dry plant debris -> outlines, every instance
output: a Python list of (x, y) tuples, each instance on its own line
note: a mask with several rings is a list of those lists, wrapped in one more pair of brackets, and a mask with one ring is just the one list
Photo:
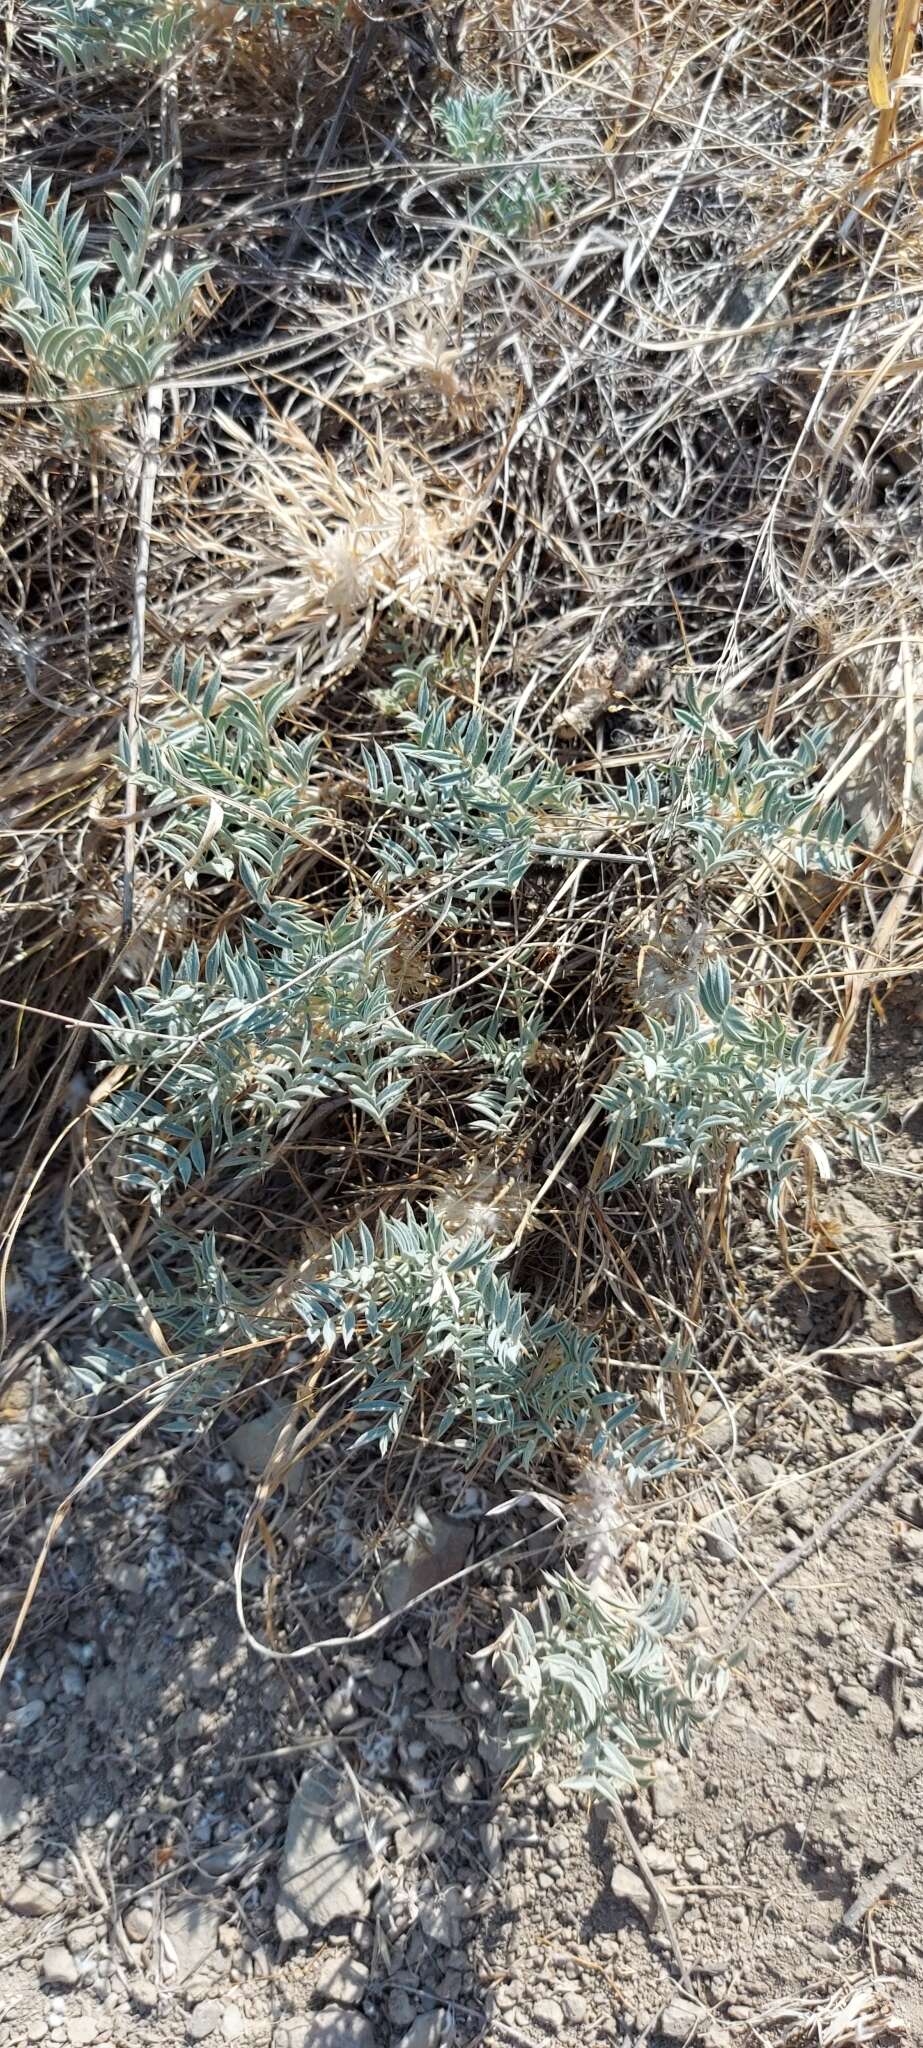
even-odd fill
[[(913, 889), (921, 861), (920, 170), (902, 104), (913, 23), (901, 8), (887, 78), (877, 9), (868, 77), (861, 20), (840, 8), (590, 8), (581, 1), (372, 14), (312, 5), (76, 9), (58, 1), (18, 10), (2, 109), (14, 188), (0, 239), (0, 313), (4, 319), (2, 693), (9, 1246), (40, 1189), (65, 1177), (69, 1239), (98, 1296), (94, 1334), (66, 1368), (87, 1391), (191, 1441), (263, 1383), (296, 1404), (299, 1455), (333, 1435), (349, 1461), (383, 1451), (394, 1491), (430, 1459), (477, 1483), (536, 1484), (566, 1504), (606, 1485), (636, 1526), (601, 1578), (566, 1507), (572, 1559), (501, 1649), (540, 1738), (575, 1739), (582, 1782), (630, 1788), (662, 1741), (686, 1739), (724, 1683), (687, 1626), (649, 1503), (679, 1495), (698, 1454), (697, 1410), (730, 1358), (754, 1361), (737, 1260), (750, 1222), (766, 1202), (793, 1264), (807, 1259), (846, 1151), (874, 1149), (883, 1111), (862, 1080), (861, 1005), (920, 959)], [(289, 1526), (272, 1533), (292, 1424), (259, 1506), (282, 1583), (298, 1561)]]

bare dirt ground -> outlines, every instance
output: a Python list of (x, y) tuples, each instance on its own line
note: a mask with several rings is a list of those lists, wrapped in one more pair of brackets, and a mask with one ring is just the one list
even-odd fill
[[(324, 1473), (292, 1484), (289, 1540), (301, 1548), (294, 1600), (303, 1637), (337, 1634), (426, 1590), (427, 1573), (466, 1575), (366, 1641), (294, 1663), (257, 1656), (241, 1636), (231, 1586), (233, 1555), (267, 1437), (225, 1428), (195, 1445), (143, 1438), (77, 1502), (54, 1545), (5, 1693), (0, 1759), (1, 2041), (113, 2048), (237, 2040), (261, 2048), (425, 2048), (447, 2043), (745, 2043), (874, 2038), (807, 2030), (810, 2007), (860, 1977), (876, 1980), (897, 2041), (923, 2040), (923, 1948), (916, 1897), (923, 1760), (923, 1459), (910, 1450), (863, 1509), (768, 1591), (742, 1632), (747, 1652), (723, 1710), (688, 1760), (665, 1758), (629, 1816), (673, 1919), (686, 1985), (656, 1906), (612, 1817), (552, 1779), (504, 1778), (497, 1686), (484, 1650), (550, 1539), (536, 1503), (495, 1521), (477, 1486), (461, 1497), (393, 1500), (384, 1538), (377, 1490), (331, 1472), (320, 1549), (311, 1524), (311, 1490)], [(697, 1467), (664, 1507), (693, 1619), (713, 1646), (727, 1639), (743, 1604), (855, 1489), (923, 1409), (918, 1189), (923, 1039), (918, 1002), (894, 998), (874, 1058), (890, 1096), (892, 1136), (885, 1171), (825, 1197), (830, 1254), (788, 1279), (765, 1229), (753, 1230), (740, 1295), (765, 1357), (765, 1377), (731, 1386), (702, 1418)], [(31, 1416), (7, 1417), (3, 1445), (18, 1511), (10, 1531), (4, 1612), (12, 1620), (50, 1512), (112, 1434), (112, 1422), (68, 1414), (65, 1378), (47, 1345), (35, 1357)], [(45, 1243), (20, 1248), (20, 1312), (67, 1297), (68, 1274)], [(273, 1544), (253, 1549), (244, 1576), (247, 1621), (264, 1644), (275, 1639)], [(769, 2017), (782, 2000), (802, 2021)]]

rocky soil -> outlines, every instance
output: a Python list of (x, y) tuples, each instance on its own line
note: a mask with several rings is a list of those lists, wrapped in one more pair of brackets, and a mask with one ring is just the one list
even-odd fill
[[(325, 1466), (322, 1518), (313, 1515), (318, 1473), (292, 1478), (287, 1513), (249, 1554), (243, 1589), (252, 1634), (272, 1650), (282, 1543), (299, 1559), (285, 1590), (285, 1628), (337, 1637), (381, 1614), (378, 1632), (301, 1662), (258, 1655), (241, 1634), (230, 1581), (239, 1532), (280, 1413), (269, 1405), (254, 1421), (225, 1423), (199, 1442), (143, 1437), (79, 1498), (59, 1535), (10, 1673), (0, 1723), (0, 2040), (12, 2048), (163, 2048), (188, 2041), (297, 2048), (445, 2048), (447, 2044), (753, 2044), (874, 2038), (805, 2030), (813, 2003), (871, 1979), (896, 2041), (923, 2040), (923, 1938), (916, 1901), (923, 1753), (923, 1457), (909, 1451), (865, 1509), (767, 1593), (745, 1629), (746, 1653), (723, 1710), (688, 1760), (666, 1758), (628, 1816), (676, 1930), (682, 1971), (661, 1913), (614, 1818), (555, 1779), (503, 1774), (506, 1756), (488, 1644), (549, 1538), (539, 1503), (496, 1518), (480, 1487), (395, 1498), (384, 1538), (379, 1490)], [(768, 1231), (751, 1239), (745, 1299), (766, 1363), (702, 1411), (697, 1461), (676, 1493), (671, 1548), (699, 1633), (719, 1645), (745, 1601), (853, 1490), (923, 1410), (917, 1174), (922, 1033), (905, 1014), (881, 1056), (895, 1081), (894, 1143), (885, 1176), (857, 1179), (828, 1203), (830, 1251), (804, 1282), (781, 1272)], [(11, 1621), (54, 1501), (93, 1463), (94, 1439), (68, 1409), (47, 1345), (2, 1436), (13, 1500), (4, 1617)], [(805, 2020), (771, 2018), (780, 2000)]]

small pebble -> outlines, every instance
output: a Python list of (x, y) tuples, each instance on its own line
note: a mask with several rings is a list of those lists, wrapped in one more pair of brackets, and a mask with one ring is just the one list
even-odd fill
[(198, 2042), (208, 2039), (222, 2024), (223, 2016), (222, 2009), (216, 2000), (208, 1999), (197, 2004), (187, 2022), (187, 2032), (191, 2041)]
[(398, 2048), (439, 2048), (443, 2030), (443, 2014), (437, 2010), (430, 2013), (417, 2015), (401, 2038)]
[(67, 1948), (61, 1944), (47, 1949), (42, 1957), (41, 1974), (44, 1982), (51, 1987), (57, 1989), (73, 1989), (80, 1981), (80, 1971), (77, 1963)]
[(369, 1969), (353, 1956), (339, 1955), (330, 1959), (321, 1969), (314, 1988), (317, 1995), (325, 2002), (333, 2002), (345, 2005), (358, 2005), (367, 1993), (369, 1981)]
[(60, 1910), (64, 1903), (63, 1895), (58, 1889), (36, 1876), (21, 1882), (9, 1896), (7, 1902), (11, 1911), (24, 1917), (37, 1918), (52, 1914)]
[(92, 2048), (98, 2038), (98, 2024), (96, 2018), (90, 2015), (76, 2015), (67, 2021), (66, 2026), (67, 2038), (71, 2048)]
[(153, 1915), (148, 1908), (135, 1904), (127, 1910), (123, 1918), (123, 1926), (127, 1939), (134, 1944), (140, 1944), (147, 1940), (153, 1928)]

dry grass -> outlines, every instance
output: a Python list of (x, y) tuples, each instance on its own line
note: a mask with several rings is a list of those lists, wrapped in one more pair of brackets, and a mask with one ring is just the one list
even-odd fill
[[(720, 934), (739, 976), (827, 1036), (848, 1035), (870, 990), (918, 960), (921, 928), (901, 879), (923, 823), (919, 449), (923, 415), (921, 159), (903, 108), (870, 103), (863, 24), (850, 9), (820, 5), (595, 7), (530, 0), (522, 7), (471, 6), (460, 53), (450, 10), (378, 26), (372, 59), (363, 17), (298, 16), (283, 73), (270, 35), (212, 42), (177, 82), (182, 161), (178, 249), (210, 261), (214, 317), (169, 374), (153, 523), (141, 708), (167, 718), (171, 652), (183, 641), (254, 697), (285, 674), (297, 685), (292, 731), (320, 730), (331, 819), (289, 880), (314, 915), (368, 884), (367, 816), (359, 800), (359, 745), (390, 727), (378, 708), (395, 662), (442, 655), (441, 688), (499, 729), (504, 720), (589, 784), (665, 754), (671, 705), (690, 681), (719, 692), (722, 719), (788, 740), (823, 716), (833, 727), (824, 782), (862, 826), (867, 854), (855, 884), (817, 897), (758, 885), (723, 904)], [(696, 1338), (704, 1375), (753, 1355), (729, 1244), (683, 1193), (667, 1204), (648, 1188), (600, 1201), (600, 1133), (587, 1109), (640, 987), (653, 1005), (666, 928), (699, 945), (698, 911), (677, 877), (590, 859), (497, 902), (487, 932), (473, 920), (449, 938), (416, 896), (400, 916), (408, 1006), (433, 989), (492, 992), (515, 978), (546, 1015), (529, 1124), (485, 1169), (469, 1114), (470, 1072), (450, 1065), (416, 1100), (403, 1135), (386, 1145), (338, 1110), (278, 1155), (235, 1226), (249, 1250), (299, 1256), (301, 1239), (414, 1197), (518, 1177), (543, 1192), (515, 1259), (515, 1279), (593, 1327), (638, 1385), (674, 1338)], [(165, 903), (143, 811), (132, 954), (126, 963), (116, 914), (125, 799), (109, 761), (126, 700), (138, 465), (127, 457), (93, 473), (60, 451), (8, 358), (4, 404), (3, 663), (5, 914), (13, 1215), (36, 1163), (59, 1134), (75, 1065), (92, 1081), (86, 1033), (67, 1032), (49, 1011), (75, 1019), (165, 929), (234, 930), (241, 900), (201, 890), (177, 912)], [(27, 77), (28, 38), (10, 81), (11, 149), (19, 169), (37, 161), (95, 205), (115, 134), (135, 168), (158, 150), (150, 107), (122, 80), (94, 104), (46, 64)], [(511, 152), (554, 170), (559, 195), (533, 234), (508, 241), (478, 215), (479, 184), (438, 148), (431, 103), (458, 86), (458, 68), (511, 94)], [(120, 1230), (143, 1287), (150, 1216), (121, 1195)], [(683, 1429), (710, 1388), (645, 1380)], [(185, 1224), (213, 1228), (219, 1196), (186, 1203)], [(39, 1089), (44, 1115), (19, 1121)]]

